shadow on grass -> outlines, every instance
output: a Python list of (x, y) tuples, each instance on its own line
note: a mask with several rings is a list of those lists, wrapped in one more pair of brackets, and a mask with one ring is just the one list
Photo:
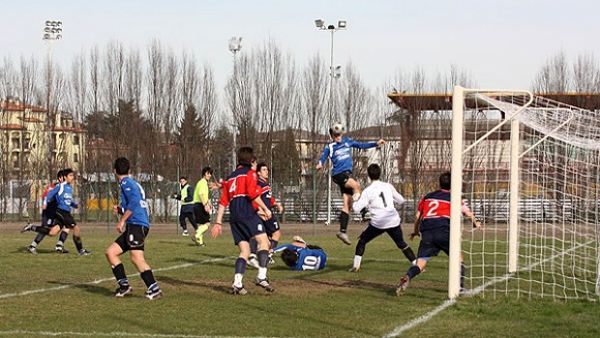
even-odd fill
[(187, 281), (174, 278), (166, 276), (162, 276), (156, 279), (160, 282), (171, 285), (176, 287), (179, 286), (191, 286), (204, 288), (213, 290), (222, 293), (230, 293), (230, 287), (213, 282), (207, 281)]
[(93, 284), (66, 283), (59, 281), (49, 281), (48, 283), (52, 284), (61, 285), (68, 285), (73, 288), (78, 289), (94, 294), (105, 296), (113, 296), (115, 291), (111, 288), (101, 287), (97, 285)]

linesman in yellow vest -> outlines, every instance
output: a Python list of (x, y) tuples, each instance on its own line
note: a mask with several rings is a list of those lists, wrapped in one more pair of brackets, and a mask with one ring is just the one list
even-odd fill
[(202, 169), (202, 179), (198, 181), (195, 187), (193, 196), (194, 210), (196, 221), (199, 226), (193, 239), (198, 246), (204, 246), (203, 235), (208, 229), (210, 224), (210, 216), (212, 209), (212, 205), (210, 199), (208, 183), (212, 176), (212, 170), (209, 166)]
[(197, 231), (198, 226), (197, 225), (195, 216), (194, 211), (193, 192), (192, 188), (188, 183), (187, 177), (183, 176), (179, 178), (180, 188), (180, 192), (171, 196), (174, 198), (181, 201), (181, 205), (179, 217), (179, 223), (183, 231), (182, 236), (188, 236), (189, 234), (187, 228), (186, 219), (189, 221), (193, 228)]

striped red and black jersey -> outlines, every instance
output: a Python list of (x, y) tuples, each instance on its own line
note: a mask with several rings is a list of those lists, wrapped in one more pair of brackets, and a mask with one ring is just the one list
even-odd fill
[(418, 207), (421, 217), (420, 231), (425, 231), (444, 227), (449, 228), (450, 220), (450, 191), (441, 189), (427, 194), (420, 200)]
[[(276, 201), (274, 197), (273, 196), (271, 188), (269, 183), (263, 179), (259, 178), (258, 181), (258, 185), (260, 189), (261, 198), (264, 204), (269, 208), (270, 208), (276, 205)], [(253, 206), (257, 209), (258, 209), (258, 205), (257, 204), (253, 202)]]
[(223, 183), (220, 204), (225, 207), (229, 206), (230, 210), (230, 221), (234, 222), (256, 213), (256, 209), (252, 206), (252, 201), (261, 195), (261, 190), (257, 183), (257, 176), (256, 171), (252, 170), (249, 166), (239, 165), (227, 178)]
[[(440, 190), (435, 191), (428, 194), (419, 202), (418, 209), (421, 219), (420, 231), (425, 231), (440, 228), (449, 228), (450, 224), (450, 203), (451, 195), (449, 190), (440, 189)], [(469, 210), (464, 201), (461, 201), (461, 211), (464, 215)]]

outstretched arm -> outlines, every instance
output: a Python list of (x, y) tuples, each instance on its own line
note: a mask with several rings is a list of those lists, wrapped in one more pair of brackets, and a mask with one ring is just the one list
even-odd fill
[(467, 206), (463, 204), (462, 207), (462, 213), (471, 220), (473, 227), (478, 229), (482, 228), (482, 223), (477, 219), (472, 211)]
[(321, 156), (317, 165), (316, 166), (316, 170), (320, 170), (323, 166), (325, 163), (325, 162), (330, 155), (330, 150), (328, 145), (326, 145)]

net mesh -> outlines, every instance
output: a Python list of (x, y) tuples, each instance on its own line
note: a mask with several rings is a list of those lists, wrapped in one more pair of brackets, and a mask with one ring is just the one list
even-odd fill
[[(519, 297), (551, 297), (557, 299), (597, 299), (600, 292), (598, 273), (600, 260), (598, 246), (599, 239), (600, 135), (600, 116), (596, 113), (540, 97), (514, 93), (472, 92), (464, 100), (463, 167), (463, 197), (474, 212), (484, 223), (484, 231), (468, 231), (463, 234), (462, 250), (467, 268), (465, 287), (483, 295), (515, 294)], [(519, 120), (518, 185), (518, 252), (517, 271), (512, 273), (508, 271), (509, 248), (509, 230), (510, 128), (511, 119)]]

